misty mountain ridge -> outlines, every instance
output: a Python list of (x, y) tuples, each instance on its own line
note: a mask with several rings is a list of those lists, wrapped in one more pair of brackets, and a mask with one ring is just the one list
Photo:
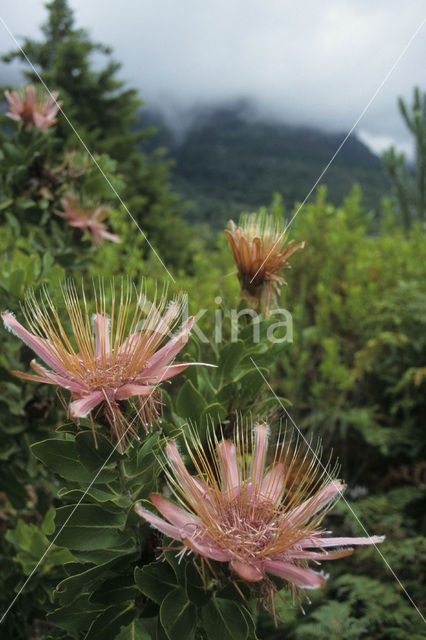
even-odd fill
[[(214, 229), (221, 229), (230, 217), (237, 218), (242, 211), (249, 211), (270, 203), (275, 192), (281, 193), (287, 210), (291, 210), (295, 202), (304, 199), (345, 137), (346, 133), (331, 133), (307, 126), (297, 126), (268, 121), (254, 112), (245, 100), (230, 104), (195, 109), (183, 118), (182, 127), (170, 126), (160, 111), (144, 108), (141, 112), (141, 126), (154, 125), (158, 128), (150, 143), (155, 146), (165, 146), (176, 163), (173, 172), (172, 184), (190, 203), (187, 214), (188, 219), (195, 223), (207, 222)], [(338, 205), (356, 182), (362, 187), (364, 205), (368, 209), (378, 209), (382, 196), (389, 192), (390, 186), (381, 161), (359, 138), (352, 134), (320, 182), (327, 185), (329, 201)]]

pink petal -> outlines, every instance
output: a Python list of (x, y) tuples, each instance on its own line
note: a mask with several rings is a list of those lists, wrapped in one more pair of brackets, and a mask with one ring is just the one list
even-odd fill
[(79, 228), (83, 229), (83, 231), (87, 233), (88, 232), (87, 223), (85, 220), (83, 220), (73, 217), (72, 218), (70, 213), (68, 216), (69, 223), (69, 227), (70, 226), (74, 228)]
[(33, 115), (34, 124), (39, 128), (43, 130), (47, 128), (48, 128), (49, 124), (46, 121), (46, 119), (44, 115), (37, 113), (39, 112), (34, 112)]
[(97, 358), (101, 359), (102, 363), (106, 364), (110, 353), (110, 322), (109, 317), (105, 314), (95, 314), (93, 319), (95, 332), (96, 354)]
[(88, 389), (86, 386), (69, 378), (64, 377), (58, 374), (53, 373), (47, 370), (33, 360), (30, 364), (34, 371), (44, 378), (44, 382), (51, 384), (55, 384), (71, 391), (78, 394), (87, 393)]
[(183, 329), (165, 345), (156, 352), (145, 364), (142, 371), (144, 376), (148, 377), (158, 375), (163, 367), (171, 362), (187, 342), (195, 319), (191, 316)]
[(202, 495), (197, 484), (187, 470), (180, 455), (176, 446), (173, 442), (168, 442), (166, 446), (166, 452), (175, 471), (176, 476), (186, 493), (188, 494), (188, 498), (195, 502), (199, 503), (199, 510), (202, 509)]
[(243, 562), (239, 560), (232, 560), (231, 565), (232, 569), (243, 579), (247, 581), (254, 582), (260, 581), (265, 577), (261, 570), (256, 567)]
[(307, 569), (297, 567), (288, 562), (276, 560), (265, 560), (263, 566), (264, 570), (293, 584), (298, 587), (306, 589), (314, 589), (323, 587), (326, 583), (326, 579), (322, 575)]
[(17, 95), (13, 92), (5, 91), (5, 95), (8, 101), (15, 109), (19, 109), (21, 106), (21, 101)]
[(263, 423), (256, 426), (256, 439), (250, 475), (252, 485), (256, 493), (260, 489), (263, 477), (265, 467), (268, 444), (268, 430), (266, 424)]
[(56, 100), (58, 96), (58, 92), (54, 91), (49, 93), (49, 97), (46, 105), (46, 109), (50, 109), (52, 112), (54, 108), (55, 109), (57, 110), (59, 108), (57, 104), (56, 105)]
[(120, 243), (121, 241), (120, 237), (115, 234), (109, 233), (111, 232), (105, 231), (104, 230), (100, 232), (100, 236), (115, 243)]
[(261, 487), (261, 493), (275, 505), (281, 501), (284, 492), (285, 484), (285, 472), (283, 463), (276, 463), (266, 474), (263, 479)]
[(62, 197), (60, 201), (65, 213), (66, 213), (70, 212), (70, 208), (69, 201), (66, 197)]
[(102, 209), (101, 207), (97, 207), (92, 214), (89, 219), (89, 221), (95, 223), (95, 224), (99, 221), (97, 220), (102, 213)]
[(205, 557), (218, 561), (224, 562), (229, 561), (232, 557), (230, 551), (221, 549), (211, 538), (207, 542), (205, 538), (195, 538), (182, 538), (185, 545), (193, 551)]
[(32, 334), (23, 327), (15, 318), (11, 313), (3, 313), (1, 316), (5, 325), (12, 333), (18, 337), (42, 359), (42, 360), (56, 371), (67, 377), (68, 373), (66, 369), (62, 365), (58, 358), (54, 356), (56, 349), (46, 340)]
[(172, 539), (180, 540), (180, 536), (178, 528), (166, 522), (157, 516), (144, 509), (138, 504), (135, 505), (135, 510), (137, 514), (146, 520), (161, 532), (169, 537), (174, 538)]
[(134, 354), (140, 342), (144, 340), (145, 333), (141, 332), (137, 332), (129, 335), (122, 344), (117, 350), (118, 358), (117, 356), (117, 361), (121, 361), (123, 359), (127, 360), (131, 358)]
[(83, 418), (87, 416), (93, 409), (105, 399), (104, 394), (100, 391), (96, 391), (91, 393), (83, 398), (72, 402), (69, 406), (69, 410), (71, 418)]
[(355, 546), (362, 545), (379, 544), (385, 540), (385, 536), (372, 536), (370, 537), (355, 537), (319, 538), (315, 540), (304, 539), (298, 543), (304, 547), (314, 547), (321, 548), (337, 546)]
[(34, 107), (34, 89), (30, 84), (27, 89), (27, 98), (28, 102), (33, 109)]
[(196, 516), (180, 508), (172, 502), (160, 494), (151, 494), (150, 499), (155, 506), (166, 519), (175, 526), (178, 527), (181, 532), (181, 537), (183, 534), (182, 529), (187, 528), (186, 535), (189, 535), (194, 532), (194, 526), (198, 530), (201, 525), (201, 520)]
[(300, 524), (308, 520), (324, 507), (340, 493), (342, 493), (344, 489), (344, 485), (338, 479), (330, 483), (321, 489), (312, 497), (305, 501), (298, 507), (283, 515), (283, 519), (287, 519)]
[(211, 500), (209, 491), (209, 487), (207, 483), (203, 480), (199, 478), (192, 476), (192, 480), (199, 490), (203, 500), (209, 502), (211, 505)]
[(152, 386), (145, 385), (129, 384), (125, 384), (118, 388), (115, 394), (116, 400), (124, 400), (129, 398), (133, 396), (146, 396), (151, 394), (153, 390)]
[(42, 377), (35, 375), (12, 370), (10, 373), (17, 377), (21, 379), (32, 381), (39, 383), (50, 384), (56, 384), (56, 383), (45, 378), (44, 376)]
[[(182, 364), (177, 364), (165, 366), (160, 372), (153, 376), (143, 374), (143, 378), (147, 380), (152, 384), (158, 384), (175, 376), (186, 370), (186, 369), (190, 363), (180, 363)], [(195, 364), (194, 362), (190, 364)]]
[(331, 560), (338, 559), (351, 555), (355, 551), (350, 548), (348, 549), (342, 549), (334, 551), (328, 552), (324, 551), (323, 553), (312, 551), (291, 551), (291, 559), (303, 559), (315, 561)]
[(217, 453), (220, 466), (221, 478), (221, 491), (226, 492), (230, 495), (233, 495), (235, 489), (240, 486), (240, 470), (237, 461), (235, 445), (228, 440), (222, 440), (217, 447)]
[(147, 375), (143, 369), (141, 378), (146, 379), (149, 383), (154, 384), (158, 384), (175, 376), (186, 370), (188, 366), (199, 366), (216, 367), (217, 365), (207, 363), (197, 362), (192, 362), (188, 363), (182, 363), (167, 365), (162, 369), (158, 375), (150, 376), (152, 375)]

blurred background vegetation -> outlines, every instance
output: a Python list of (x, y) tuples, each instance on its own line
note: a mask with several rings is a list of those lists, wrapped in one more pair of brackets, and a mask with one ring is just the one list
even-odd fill
[[(426, 518), (426, 394), (426, 96), (416, 88), (412, 105), (400, 103), (401, 112), (415, 140), (416, 154), (414, 164), (391, 148), (380, 161), (357, 140), (349, 141), (319, 189), (299, 211), (291, 227), (291, 238), (306, 241), (305, 249), (294, 257), (280, 303), (292, 313), (294, 340), (262, 358), (275, 393), (291, 402), (290, 413), (307, 437), (314, 433), (339, 460), (348, 486), (347, 499), (368, 532), (387, 535), (380, 549), (387, 562), (373, 549), (358, 550), (354, 556), (326, 568), (332, 574), (325, 590), (313, 593), (305, 615), (296, 607), (279, 605), (281, 622), (278, 631), (267, 614), (260, 612), (257, 634), (260, 639), (419, 639), (424, 636), (424, 623), (390, 570), (389, 565), (419, 608), (425, 610)], [(2, 118), (0, 161), (0, 307), (18, 312), (26, 290), (47, 284), (54, 293), (66, 277), (128, 276), (138, 282), (144, 276), (150, 289), (157, 280), (169, 281), (170, 291), (188, 291), (190, 312), (207, 309), (198, 325), (212, 341), (214, 314), (220, 306), (224, 311), (224, 334), (230, 336), (226, 309), (238, 306), (239, 287), (222, 229), (227, 219), (262, 206), (290, 220), (337, 145), (335, 137), (247, 122), (236, 105), (204, 116), (183, 142), (176, 143), (165, 127), (153, 137), (156, 114), (141, 112), (138, 95), (119, 81), (119, 64), (112, 60), (107, 47), (93, 43), (85, 31), (76, 27), (65, 0), (49, 2), (43, 42), (24, 40), (22, 46), (49, 88), (59, 91), (65, 112), (112, 185), (113, 191), (62, 115), (57, 126), (44, 134), (37, 130), (25, 131)], [(64, 422), (63, 412), (53, 389), (16, 381), (9, 370), (26, 370), (32, 354), (11, 335), (2, 330), (0, 364), (0, 526), (2, 533), (0, 568), (2, 611), (38, 560), (52, 531), (51, 508), (63, 505), (57, 471), (48, 470), (28, 449)], [(66, 576), (69, 550), (58, 545), (49, 554), (6, 619), (5, 638), (98, 637), (70, 624), (71, 631), (58, 631), (59, 617), (45, 618), (59, 606), (55, 585)], [(121, 237), (121, 244), (104, 243), (98, 248), (57, 215), (63, 195), (71, 189), (83, 203), (107, 206), (109, 229)], [(186, 418), (185, 407), (199, 401), (190, 390), (203, 382), (193, 372), (175, 381), (168, 390), (175, 413), (170, 419)], [(330, 516), (333, 532), (365, 535), (344, 503)], [(271, 393), (260, 384), (244, 391), (248, 397), (234, 403), (232, 410), (254, 410), (268, 402)], [(188, 348), (190, 358), (212, 362), (221, 357), (215, 345), (194, 342)], [(172, 282), (116, 196), (117, 192), (176, 280)], [(90, 61), (93, 50), (104, 53), (107, 63), (95, 71)], [(156, 140), (169, 142), (176, 167), (162, 148), (155, 148)], [(109, 631), (106, 625), (105, 638), (149, 637)], [(92, 618), (99, 620), (105, 611), (100, 606), (90, 609)], [(26, 82), (38, 83), (37, 75), (28, 70)], [(207, 401), (221, 404), (224, 392)], [(13, 51), (6, 60), (22, 55)]]

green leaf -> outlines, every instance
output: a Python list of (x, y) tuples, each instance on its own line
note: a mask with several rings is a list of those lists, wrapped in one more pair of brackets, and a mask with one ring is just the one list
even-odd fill
[(146, 466), (146, 462), (143, 462), (148, 458), (155, 457), (155, 454), (158, 453), (159, 447), (159, 443), (160, 435), (157, 431), (155, 433), (147, 435), (142, 447), (138, 450), (137, 457), (138, 466)]
[(169, 640), (169, 639), (160, 621), (160, 620), (159, 616), (157, 619), (157, 626), (156, 631), (155, 640)]
[[(185, 563), (181, 561), (177, 554), (177, 550), (172, 548), (164, 552), (165, 557), (167, 562), (173, 570), (176, 577), (176, 581), (178, 585), (184, 586), (186, 584), (185, 579)], [(170, 546), (174, 545), (172, 539), (165, 537), (165, 545)]]
[(59, 497), (67, 502), (78, 502), (81, 498), (85, 498), (85, 502), (109, 503), (107, 507), (109, 509), (114, 510), (113, 504), (123, 508), (127, 505), (131, 505), (128, 498), (121, 495), (117, 476), (117, 482), (106, 485), (91, 486), (88, 490), (84, 488), (76, 488), (69, 490), (63, 488), (58, 493)]
[(153, 640), (152, 634), (147, 630), (146, 625), (144, 621), (140, 619), (132, 620), (132, 623), (121, 630), (114, 640)]
[(141, 568), (136, 568), (134, 576), (136, 585), (143, 594), (160, 605), (166, 595), (170, 592), (170, 589), (176, 587), (176, 578), (173, 570), (167, 562), (156, 562), (144, 566)]
[(189, 600), (199, 607), (205, 605), (209, 600), (212, 593), (206, 590), (200, 575), (195, 566), (193, 560), (187, 562), (185, 568), (185, 576), (186, 592)]
[(50, 508), (45, 515), (41, 524), (41, 531), (44, 535), (48, 535), (53, 533), (55, 529), (54, 521), (56, 512), (54, 508)]
[(221, 349), (218, 364), (218, 371), (223, 381), (224, 380), (229, 380), (234, 369), (241, 359), (244, 353), (244, 345), (243, 341), (239, 340), (227, 344)]
[(281, 396), (274, 396), (267, 398), (256, 404), (259, 412), (264, 413), (274, 409), (291, 406), (292, 404), (289, 400)]
[(160, 608), (160, 620), (162, 625), (165, 630), (169, 640), (190, 640), (194, 637), (194, 633), (196, 624), (196, 607), (188, 599), (184, 589), (179, 587), (170, 591), (163, 601)]
[(96, 433), (97, 447), (95, 444), (92, 431), (85, 431), (77, 434), (75, 439), (75, 443), (79, 458), (88, 470), (92, 472), (96, 472), (105, 464), (111, 464), (115, 462), (121, 457), (117, 450), (107, 438), (101, 434)]
[(65, 526), (56, 539), (56, 544), (71, 549), (88, 551), (108, 548), (121, 545), (128, 536), (123, 535), (118, 529), (124, 526), (127, 514), (123, 511), (110, 512), (95, 504), (78, 504), (57, 508), (55, 520), (56, 531)]
[[(107, 573), (110, 568), (119, 561), (121, 562), (121, 557), (120, 556), (106, 562), (82, 571), (63, 580), (56, 586), (55, 593), (58, 594), (59, 600), (65, 604), (72, 601), (78, 594), (88, 590), (89, 587), (101, 576)], [(95, 603), (100, 602), (111, 604), (102, 600), (96, 599), (92, 596), (90, 600)]]
[[(128, 601), (134, 601), (138, 592), (132, 576), (119, 576), (105, 581), (100, 587), (95, 590), (90, 598), (91, 602), (102, 602), (106, 604), (111, 604)], [(121, 559), (120, 560), (120, 568), (122, 568)]]
[(82, 550), (74, 551), (73, 555), (81, 562), (87, 562), (97, 564), (101, 564), (131, 554), (137, 556), (138, 550), (135, 540), (127, 537), (128, 536), (123, 536), (119, 542), (119, 545), (114, 546), (104, 549), (88, 550), (90, 551)]
[(25, 279), (25, 273), (23, 269), (15, 269), (9, 276), (9, 284), (8, 288), (11, 293), (17, 298), (21, 297), (22, 293), (22, 287), (24, 283)]
[(264, 383), (264, 380), (260, 372), (267, 378), (269, 376), (269, 372), (265, 367), (259, 370), (253, 368), (238, 379), (238, 383), (243, 401), (246, 403), (253, 401), (255, 399)]
[(108, 470), (103, 470), (96, 477), (96, 473), (91, 472), (82, 465), (78, 458), (78, 452), (75, 443), (76, 442), (56, 439), (49, 439), (33, 444), (31, 447), (32, 453), (50, 469), (65, 479), (88, 485), (92, 482), (97, 483), (103, 483), (115, 478), (115, 474)]
[(218, 402), (214, 402), (205, 407), (202, 412), (200, 419), (199, 424), (206, 429), (211, 425), (215, 426), (223, 420), (224, 420), (227, 414), (227, 410)]
[(129, 624), (134, 617), (135, 613), (135, 607), (133, 603), (126, 606), (112, 606), (107, 609), (93, 621), (87, 634), (85, 635), (84, 640), (102, 640), (115, 638), (122, 626)]
[(85, 630), (96, 616), (103, 612), (104, 608), (103, 605), (93, 604), (88, 601), (88, 594), (83, 594), (67, 606), (62, 607), (57, 609), (48, 615), (48, 620), (56, 625), (60, 628), (76, 634)]
[(208, 604), (203, 607), (201, 614), (204, 627), (209, 640), (246, 640), (249, 631), (245, 616), (236, 602), (229, 600), (214, 597)]
[(177, 412), (182, 418), (190, 420), (197, 423), (199, 422), (201, 414), (207, 403), (203, 396), (200, 393), (194, 386), (190, 380), (186, 380), (186, 381), (180, 390), (176, 400), (176, 408)]

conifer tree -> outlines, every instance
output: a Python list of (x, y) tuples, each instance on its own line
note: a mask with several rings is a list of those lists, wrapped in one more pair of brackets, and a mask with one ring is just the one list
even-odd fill
[(424, 222), (426, 218), (426, 93), (422, 93), (417, 86), (414, 90), (414, 100), (410, 111), (403, 99), (399, 98), (399, 108), (407, 126), (415, 139), (415, 152), (414, 167), (409, 167), (404, 153), (397, 153), (393, 146), (384, 152), (383, 159), (386, 168), (393, 185), (394, 193), (400, 216), (407, 231), (414, 221)]

